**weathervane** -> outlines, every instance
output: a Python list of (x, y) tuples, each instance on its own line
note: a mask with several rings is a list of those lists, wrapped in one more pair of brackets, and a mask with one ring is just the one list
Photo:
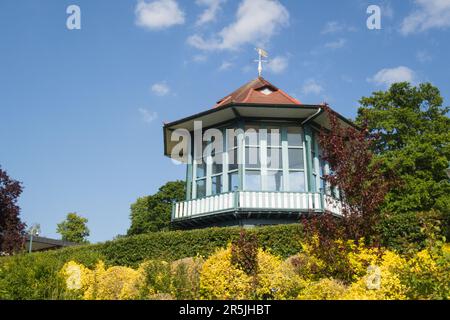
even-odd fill
[(267, 62), (267, 60), (263, 60), (263, 58), (267, 58), (268, 57), (268, 53), (264, 50), (265, 49), (259, 48), (254, 49), (258, 52), (258, 60), (254, 60), (257, 62), (258, 62), (258, 76), (261, 77), (262, 73), (262, 66), (263, 62)]

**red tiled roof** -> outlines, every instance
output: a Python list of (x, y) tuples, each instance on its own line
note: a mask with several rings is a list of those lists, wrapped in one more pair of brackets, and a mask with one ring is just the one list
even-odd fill
[(214, 107), (216, 108), (233, 103), (243, 103), (266, 104), (281, 104), (300, 105), (301, 103), (296, 99), (276, 87), (262, 77), (258, 77), (244, 85), (229, 95), (218, 101)]

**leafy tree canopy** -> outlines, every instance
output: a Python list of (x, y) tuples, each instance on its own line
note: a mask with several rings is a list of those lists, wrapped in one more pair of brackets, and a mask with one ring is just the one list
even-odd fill
[(86, 243), (88, 242), (86, 238), (89, 236), (90, 232), (87, 226), (88, 219), (80, 216), (76, 213), (69, 213), (64, 221), (57, 225), (57, 232), (62, 235), (62, 240), (71, 242), (80, 243)]
[(6, 171), (2, 170), (0, 166), (0, 252), (12, 253), (21, 249), (24, 242), (24, 233), (25, 225), (21, 220), (19, 215), (20, 213), (20, 209), (16, 202), (22, 192), (22, 187), (21, 183), (10, 178)]
[(393, 171), (402, 181), (398, 187), (391, 189), (387, 196), (384, 211), (394, 213), (403, 213), (413, 211), (424, 211), (435, 209), (445, 212), (450, 212), (450, 185), (444, 170), (448, 167), (450, 156), (450, 120), (447, 115), (450, 108), (443, 106), (443, 99), (438, 88), (429, 83), (420, 84), (416, 87), (406, 83), (393, 84), (387, 91), (374, 92), (371, 97), (363, 97), (360, 101), (361, 106), (358, 111), (357, 123), (362, 126), (366, 123), (370, 132), (378, 137), (373, 146), (374, 151), (382, 161), (385, 170)]
[(172, 203), (175, 201), (181, 201), (185, 200), (185, 182), (181, 181), (176, 181), (172, 182), (169, 182), (160, 188), (158, 192), (153, 195), (138, 198), (136, 202), (131, 205), (131, 212), (130, 216), (131, 220), (131, 225), (128, 231), (128, 235), (133, 235), (151, 232), (168, 230), (170, 223)]

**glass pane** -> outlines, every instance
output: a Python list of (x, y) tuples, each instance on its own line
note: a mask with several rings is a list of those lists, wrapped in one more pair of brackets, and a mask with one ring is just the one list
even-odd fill
[(267, 163), (267, 167), (271, 169), (277, 169), (282, 168), (282, 149), (280, 148), (268, 148), (268, 154)]
[(259, 127), (256, 125), (247, 125), (249, 126), (245, 126), (245, 144), (248, 145), (259, 145)]
[(238, 172), (233, 172), (235, 173), (230, 173), (228, 176), (228, 182), (229, 190), (227, 191), (235, 191), (239, 190), (239, 177)]
[(217, 174), (222, 172), (223, 168), (222, 164), (223, 162), (223, 154), (221, 153), (218, 154), (213, 156), (212, 161), (213, 159), (212, 168), (212, 174)]
[(201, 179), (203, 180), (197, 180), (196, 183), (196, 197), (198, 198), (202, 198), (206, 196), (206, 179)]
[(320, 168), (319, 172), (319, 176), (322, 177), (323, 177), (325, 173), (324, 172), (325, 163), (324, 162), (321, 158), (320, 160), (319, 163), (320, 161), (319, 170)]
[(302, 146), (302, 139), (301, 128), (297, 127), (289, 127), (288, 130), (287, 135), (288, 145), (291, 146)]
[(260, 168), (260, 149), (257, 147), (246, 147), (245, 152), (245, 159), (246, 167), (249, 168)]
[(212, 195), (218, 194), (222, 193), (222, 177), (223, 176), (219, 175), (211, 178), (212, 182), (212, 187), (211, 191)]
[(304, 169), (303, 153), (303, 149), (290, 149), (288, 150), (289, 168), (292, 169)]
[(245, 190), (252, 191), (260, 191), (261, 189), (261, 175), (259, 170), (257, 171), (249, 171), (247, 170), (245, 174)]
[(229, 129), (225, 132), (227, 132), (227, 149), (229, 150), (235, 147), (238, 147), (238, 133), (240, 132), (236, 131), (239, 129)]
[(325, 179), (321, 178), (320, 181), (320, 191), (323, 192), (325, 191)]
[(196, 168), (196, 177), (198, 178), (205, 177), (206, 175), (206, 163), (203, 161), (200, 162), (202, 163), (197, 163)]
[(270, 169), (267, 173), (267, 191), (282, 191), (283, 189), (283, 174), (281, 170), (275, 171), (270, 171)]
[(238, 168), (238, 149), (234, 149), (229, 151), (228, 152), (229, 170), (237, 170)]
[(268, 128), (267, 129), (267, 145), (270, 146), (281, 146), (281, 131), (279, 127), (270, 127)]
[(304, 172), (290, 172), (289, 175), (289, 191), (296, 192), (305, 192), (305, 177)]

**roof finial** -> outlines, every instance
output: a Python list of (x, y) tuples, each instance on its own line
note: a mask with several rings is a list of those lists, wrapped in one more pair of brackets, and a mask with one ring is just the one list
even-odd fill
[(268, 54), (264, 49), (260, 48), (256, 48), (256, 50), (258, 53), (258, 60), (255, 61), (258, 62), (258, 77), (261, 77), (262, 73), (262, 66), (263, 62), (267, 62), (268, 61), (262, 59), (268, 57)]

